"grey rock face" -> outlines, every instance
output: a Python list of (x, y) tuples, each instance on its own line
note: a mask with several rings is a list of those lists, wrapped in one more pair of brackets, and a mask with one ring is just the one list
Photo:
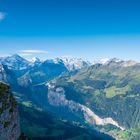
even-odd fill
[(61, 87), (56, 88), (52, 85), (48, 83), (48, 89), (49, 87), (48, 96), (48, 100), (50, 104), (50, 105), (60, 107), (64, 107), (73, 112), (75, 112), (80, 115), (81, 113), (81, 115), (84, 119), (86, 121), (92, 125), (106, 125), (110, 124), (115, 126), (122, 130), (124, 130), (126, 129), (120, 126), (119, 125), (119, 124), (110, 117), (104, 118), (100, 118), (100, 116), (98, 116), (89, 108), (81, 104), (77, 103), (72, 100), (67, 100), (65, 94), (65, 90)]
[(0, 140), (17, 140), (19, 138), (20, 134), (20, 129), (19, 116), (16, 102), (11, 94), (9, 90), (9, 87), (6, 85), (2, 83), (0, 83)]

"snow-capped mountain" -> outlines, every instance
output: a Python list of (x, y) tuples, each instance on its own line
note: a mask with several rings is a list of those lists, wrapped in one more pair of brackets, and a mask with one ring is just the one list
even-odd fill
[(8, 84), (12, 85), (17, 84), (16, 81), (17, 83), (16, 77), (14, 72), (5, 65), (0, 65), (0, 81), (2, 81)]
[[(2, 66), (2, 67), (6, 66), (8, 70), (10, 70), (15, 74), (17, 79), (18, 79), (20, 85), (37, 84), (41, 83), (56, 77), (60, 75), (65, 72), (77, 70), (79, 70), (90, 65), (90, 63), (77, 58), (71, 58), (59, 59), (61, 58), (50, 59), (43, 61), (42, 61), (38, 58), (34, 58), (31, 60), (30, 61), (16, 54), (11, 56), (0, 58), (0, 63)], [(7, 81), (6, 79), (3, 81)]]
[(28, 69), (26, 68), (30, 65), (29, 61), (28, 61), (22, 57), (16, 54), (14, 54), (14, 55), (6, 57), (0, 58), (0, 64), (2, 64), (8, 66), (9, 69), (17, 70), (21, 70)]
[(92, 64), (94, 65), (98, 64), (112, 66), (120, 66), (125, 67), (132, 66), (138, 63), (136, 62), (131, 60), (127, 60), (125, 61), (121, 59), (115, 58), (110, 58), (112, 59), (106, 58), (104, 59), (102, 59), (98, 61), (96, 61)]
[[(41, 60), (37, 58), (33, 58), (32, 61), (29, 61), (16, 54), (15, 55), (9, 56), (8, 57), (0, 58), (1, 70), (1, 72), (5, 70), (6, 68), (6, 72), (12, 72), (16, 77), (17, 80), (18, 78), (18, 83), (21, 85), (29, 85), (39, 84), (43, 82), (47, 82), (47, 81), (57, 77), (64, 73), (82, 69), (87, 67), (91, 66), (91, 64), (90, 62), (82, 60), (81, 58), (63, 58), (49, 59), (45, 61), (41, 61)], [(131, 66), (137, 64), (135, 61), (130, 61), (132, 60), (126, 61), (115, 58), (111, 58), (113, 59), (103, 59), (98, 61), (93, 64), (92, 65), (98, 64), (102, 65), (111, 66), (119, 66), (126, 67)], [(4, 73), (3, 77), (7, 77), (6, 76), (9, 75)], [(11, 79), (11, 77), (9, 77), (8, 76), (8, 80), (9, 82), (9, 78)], [(7, 81), (7, 78), (3, 78), (6, 79), (3, 81)]]
[(62, 58), (63, 61), (68, 70), (71, 71), (75, 70), (79, 70), (86, 67), (90, 66), (92, 64), (88, 61), (84, 61), (83, 59), (79, 58), (68, 58), (64, 57), (66, 58)]
[(57, 62), (54, 60), (47, 60), (43, 62), (38, 65), (35, 65), (28, 70), (25, 74), (18, 78), (19, 84), (23, 86), (23, 85), (26, 86), (33, 84), (33, 85), (42, 83), (52, 79), (62, 74), (63, 73), (68, 71), (63, 62), (64, 61), (57, 61)]
[(39, 59), (40, 58), (34, 57), (29, 61), (32, 63), (36, 63), (37, 61), (37, 63), (42, 61)]
[(32, 60), (32, 66), (25, 74), (18, 78), (19, 84), (23, 86), (23, 85), (26, 86), (31, 84), (35, 85), (36, 84), (42, 83), (57, 77), (64, 73), (69, 71), (80, 70), (82, 68), (86, 67), (90, 65), (90, 63), (82, 60), (82, 59), (67, 58), (63, 59), (57, 58), (53, 59), (49, 59), (45, 61), (42, 61), (42, 62), (35, 58), (33, 62)]
[(56, 59), (49, 59), (43, 62), (48, 63), (60, 64), (65, 65), (62, 59), (58, 58), (54, 58)]

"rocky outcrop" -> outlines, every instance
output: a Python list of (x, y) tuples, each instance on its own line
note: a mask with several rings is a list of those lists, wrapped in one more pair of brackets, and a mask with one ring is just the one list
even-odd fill
[(65, 90), (61, 87), (54, 88), (56, 87), (54, 86), (53, 85), (49, 83), (48, 86), (49, 89), (48, 94), (48, 100), (51, 105), (59, 107), (64, 107), (69, 110), (73, 112), (73, 113), (77, 113), (85, 119), (83, 120), (85, 120), (92, 125), (106, 125), (110, 124), (115, 126), (122, 130), (124, 130), (126, 129), (121, 126), (115, 121), (110, 117), (106, 118), (101, 118), (97, 115), (89, 108), (84, 105), (78, 103), (72, 100), (67, 100), (65, 94)]
[(17, 106), (17, 104), (10, 91), (9, 86), (8, 86), (5, 84), (1, 82), (0, 83), (0, 140), (17, 140), (19, 138), (20, 134), (19, 116)]

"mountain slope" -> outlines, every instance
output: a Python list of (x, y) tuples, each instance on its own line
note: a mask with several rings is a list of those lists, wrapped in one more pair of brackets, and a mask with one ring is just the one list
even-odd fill
[(50, 60), (47, 60), (45, 61), (39, 65), (37, 65), (33, 67), (29, 70), (22, 76), (18, 78), (19, 85), (24, 86), (32, 85), (37, 84), (39, 84), (45, 82), (54, 78), (60, 75), (65, 72), (67, 72), (67, 69), (62, 62), (58, 62), (56, 63)]
[[(128, 136), (129, 134), (129, 139), (131, 139), (131, 135), (133, 140), (134, 139), (134, 134), (133, 131), (136, 130), (137, 125), (140, 123), (140, 87), (139, 89), (140, 81), (140, 64), (134, 64), (136, 65), (122, 67), (122, 66), (118, 64), (112, 65), (99, 65), (97, 64), (90, 67), (86, 69), (84, 69), (74, 75), (66, 75), (57, 79), (57, 80), (53, 81), (54, 85), (54, 87), (62, 87), (65, 92), (65, 95), (67, 99), (72, 100), (76, 102), (84, 105), (89, 108), (102, 118), (109, 117), (110, 117), (117, 122), (121, 126), (127, 130), (122, 132), (117, 130), (116, 134), (118, 134), (119, 135), (115, 137), (120, 137), (119, 139), (126, 139), (128, 140)], [(111, 129), (103, 130), (111, 134), (116, 135), (113, 133), (116, 129), (109, 128)], [(122, 134), (120, 133), (127, 133), (126, 137), (120, 135)], [(138, 133), (135, 135), (139, 135)], [(101, 127), (100, 130), (102, 130)]]
[(39, 111), (30, 107), (26, 107), (21, 105), (19, 109), (20, 110), (21, 122), (21, 128), (24, 133), (29, 136), (34, 140), (75, 140), (115, 140), (109, 136), (96, 132), (98, 131), (92, 130), (93, 131), (87, 130), (84, 126), (74, 123), (75, 122), (70, 122), (66, 120), (64, 120), (58, 117), (58, 115), (56, 118), (56, 114), (52, 114), (51, 112), (45, 112)]

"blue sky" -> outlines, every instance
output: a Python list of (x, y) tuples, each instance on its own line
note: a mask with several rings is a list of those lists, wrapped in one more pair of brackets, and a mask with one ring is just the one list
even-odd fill
[(118, 57), (124, 59), (132, 59), (140, 61), (139, 53), (140, 51), (140, 2), (137, 0), (11, 0), (0, 0), (0, 56), (3, 56), (16, 53), (23, 55), (27, 58), (35, 56), (39, 57), (43, 59), (47, 58), (51, 58), (65, 56), (80, 57), (86, 59), (92, 60), (97, 59), (108, 57)]

